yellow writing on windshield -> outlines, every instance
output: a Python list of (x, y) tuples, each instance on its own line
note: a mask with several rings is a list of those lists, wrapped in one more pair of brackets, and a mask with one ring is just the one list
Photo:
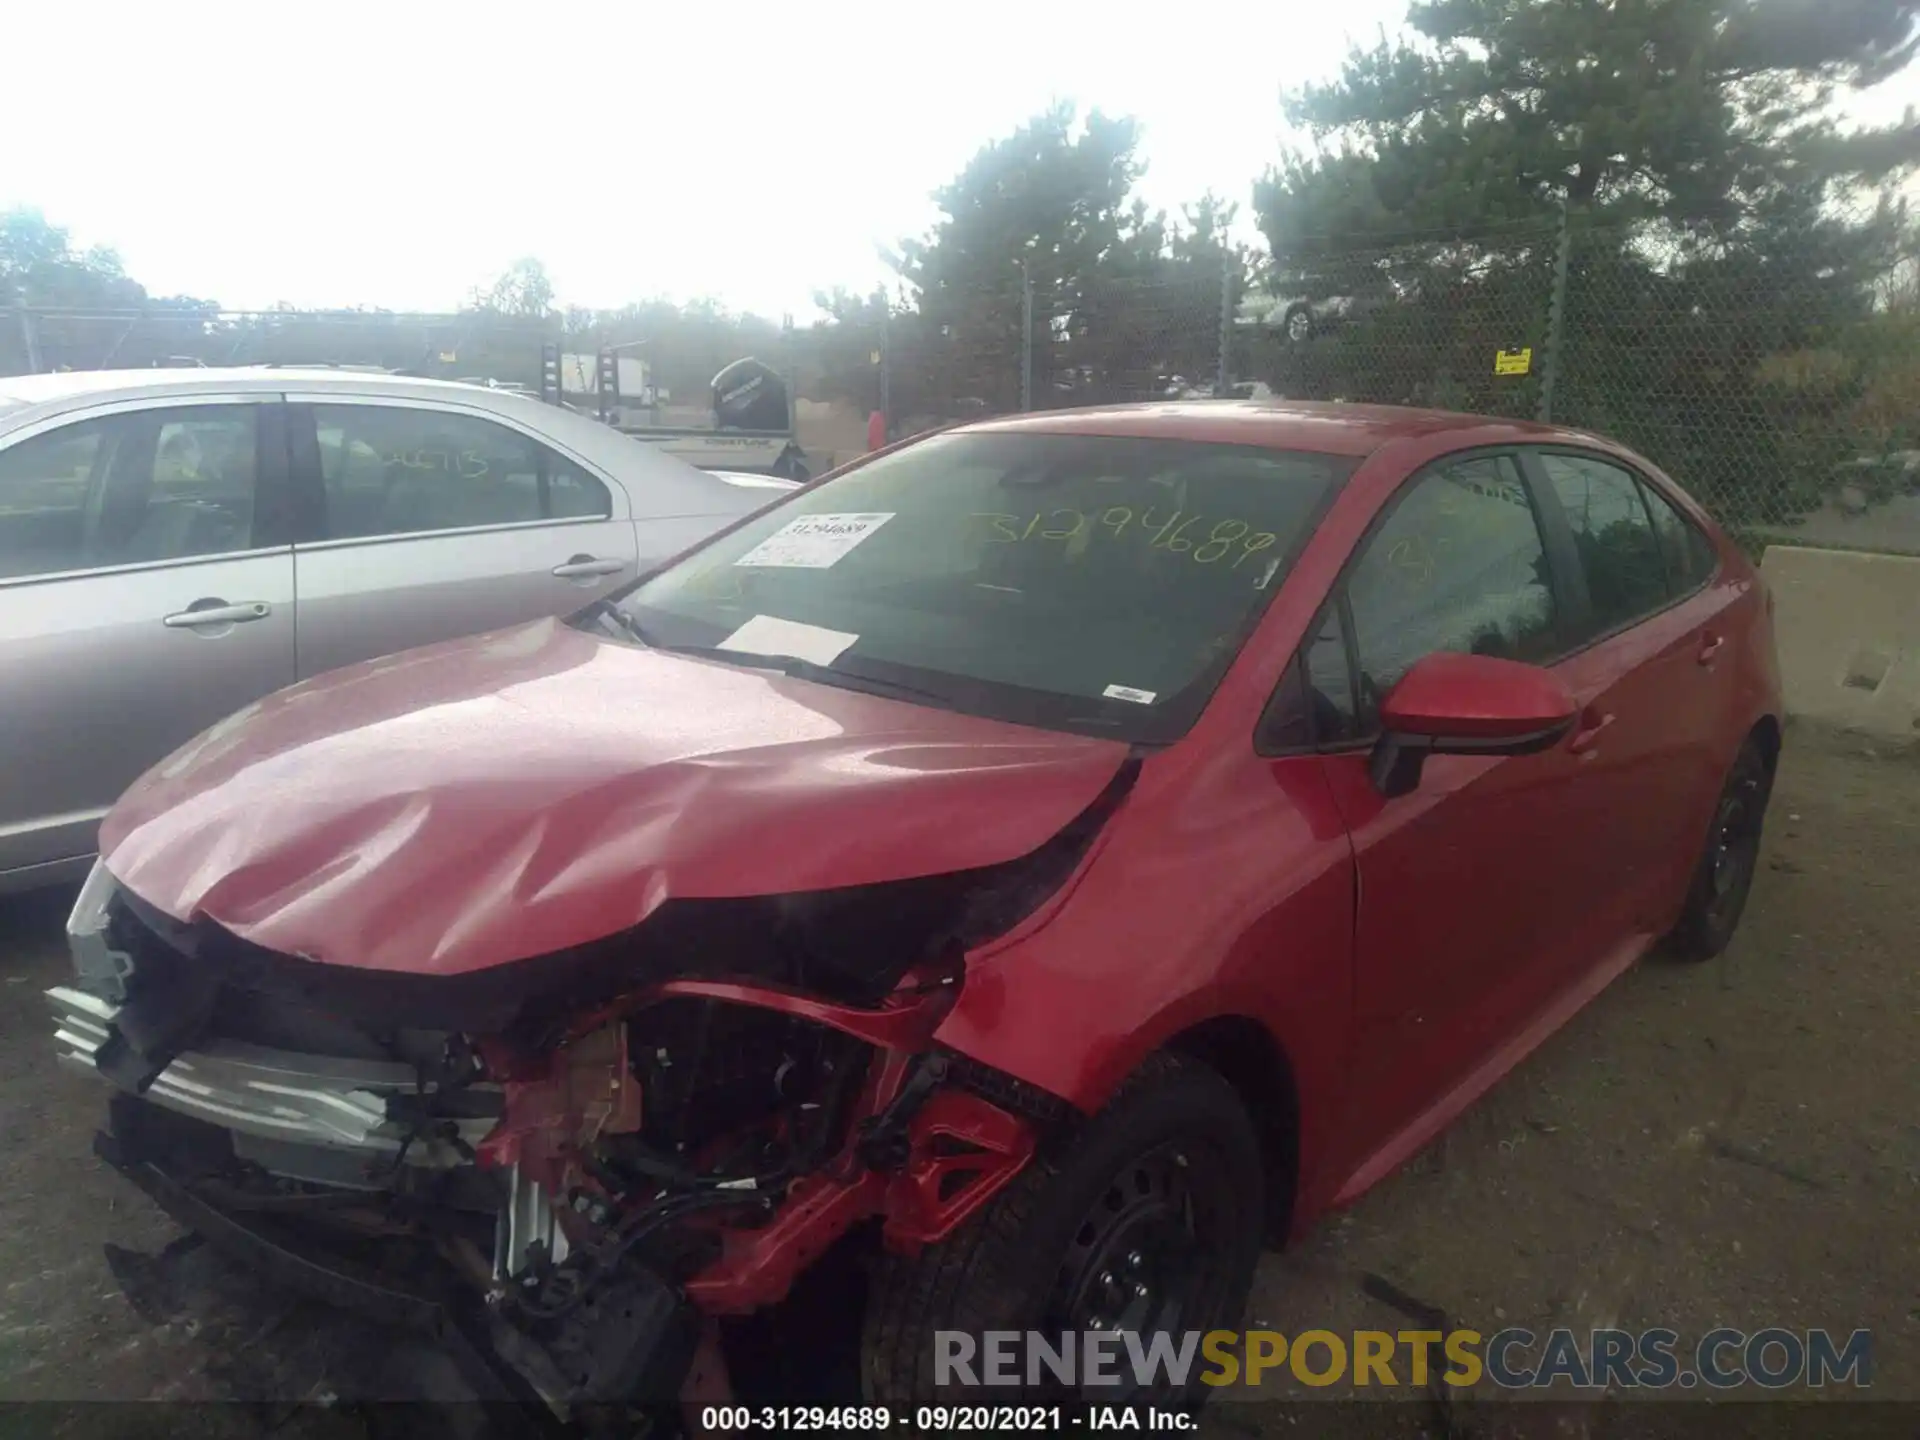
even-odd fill
[(1176, 509), (1115, 505), (1091, 514), (1076, 509), (1062, 508), (1025, 515), (997, 512), (974, 512), (971, 518), (984, 523), (989, 543), (1017, 543), (1025, 541), (1072, 541), (1085, 534), (1105, 531), (1113, 540), (1144, 540), (1147, 549), (1186, 555), (1199, 564), (1210, 565), (1231, 559), (1228, 568), (1236, 568), (1252, 555), (1273, 546), (1279, 537), (1273, 532), (1254, 529), (1247, 521), (1232, 517), (1214, 519)]

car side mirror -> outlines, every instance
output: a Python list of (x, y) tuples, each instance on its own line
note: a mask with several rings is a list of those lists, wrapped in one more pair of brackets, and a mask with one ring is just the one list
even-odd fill
[(1381, 734), (1370, 759), (1370, 776), (1385, 799), (1411, 792), (1418, 784), (1427, 754), (1523, 755), (1551, 748), (1570, 728), (1579, 706), (1560, 678), (1543, 668), (1488, 656), (1436, 652), (1416, 663), (1380, 702)]

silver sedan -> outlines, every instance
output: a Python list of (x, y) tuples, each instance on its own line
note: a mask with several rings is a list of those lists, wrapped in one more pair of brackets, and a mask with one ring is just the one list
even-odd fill
[(85, 874), (100, 817), (131, 780), (212, 723), (268, 693), (323, 670), (428, 642), (572, 611), (790, 488), (783, 481), (707, 474), (583, 416), (502, 390), (338, 370), (196, 369), (0, 377), (0, 892)]

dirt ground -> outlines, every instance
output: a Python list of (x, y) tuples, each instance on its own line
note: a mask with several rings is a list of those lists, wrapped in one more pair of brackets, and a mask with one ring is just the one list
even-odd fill
[[(1873, 1396), (1920, 1402), (1920, 980), (1913, 913), (1920, 902), (1920, 764), (1863, 755), (1857, 743), (1793, 733), (1776, 792), (1761, 873), (1740, 935), (1724, 959), (1694, 968), (1654, 959), (1632, 970), (1470, 1112), (1446, 1139), (1290, 1254), (1265, 1261), (1247, 1323), (1285, 1331), (1417, 1328), (1403, 1313), (1361, 1292), (1369, 1274), (1472, 1329), (1666, 1325), (1690, 1339), (1717, 1325), (1873, 1331)], [(155, 1323), (130, 1305), (103, 1259), (103, 1242), (150, 1251), (172, 1238), (170, 1224), (88, 1153), (102, 1090), (52, 1066), (39, 992), (66, 972), (60, 927), (69, 895), (0, 903), (0, 1385), (4, 1400), (215, 1399), (230, 1395), (249, 1354), (300, 1343), (305, 1312), (285, 1313), (262, 1335), (180, 1317)], [(166, 1430), (240, 1436), (290, 1432), (274, 1409), (200, 1412)], [(1218, 1433), (1310, 1434), (1269, 1406), (1216, 1404), (1206, 1427)], [(326, 1380), (296, 1367), (279, 1369), (289, 1402), (326, 1394)], [(122, 1408), (104, 1433), (159, 1433)]]

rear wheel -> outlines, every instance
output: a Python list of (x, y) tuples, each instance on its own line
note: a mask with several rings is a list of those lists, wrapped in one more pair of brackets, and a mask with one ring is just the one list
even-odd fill
[(1758, 745), (1749, 738), (1737, 756), (1717, 804), (1711, 827), (1681, 917), (1669, 937), (1669, 949), (1680, 959), (1705, 960), (1721, 953), (1731, 940), (1743, 912), (1757, 867), (1763, 821), (1772, 779)]
[[(1012, 1186), (948, 1241), (908, 1258), (888, 1257), (875, 1279), (862, 1345), (863, 1384), (870, 1402), (902, 1406), (961, 1398), (1072, 1404), (1076, 1393), (1059, 1388), (970, 1390), (961, 1377), (936, 1370), (936, 1332), (960, 1331), (974, 1338), (972, 1371), (982, 1378), (980, 1339), (985, 1331), (1039, 1332), (1055, 1347), (1063, 1334), (1168, 1332), (1177, 1349), (1187, 1334), (1238, 1325), (1261, 1245), (1264, 1176), (1254, 1127), (1232, 1088), (1216, 1073), (1194, 1062), (1162, 1054), (1153, 1058), (1058, 1156), (1038, 1156)], [(1143, 1387), (1132, 1381), (1082, 1392), (1088, 1400), (1181, 1403), (1193, 1396), (1204, 1363), (1196, 1353), (1183, 1385), (1160, 1371)], [(1013, 1368), (1026, 1375), (1024, 1357)]]

